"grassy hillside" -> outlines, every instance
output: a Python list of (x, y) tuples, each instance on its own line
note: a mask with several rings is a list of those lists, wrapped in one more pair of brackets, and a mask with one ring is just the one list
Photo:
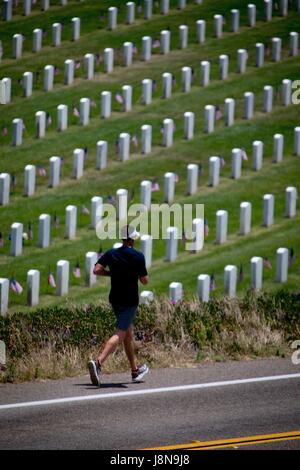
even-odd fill
[[(195, 295), (197, 276), (202, 273), (215, 274), (217, 288), (211, 295), (220, 296), (223, 292), (223, 270), (226, 264), (244, 265), (244, 279), (238, 286), (239, 295), (249, 288), (250, 258), (254, 256), (269, 256), (273, 268), (264, 272), (264, 286), (267, 291), (278, 288), (275, 278), (276, 249), (281, 246), (295, 249), (296, 259), (290, 268), (287, 289), (297, 289), (299, 285), (300, 263), (299, 214), (293, 219), (285, 219), (285, 187), (300, 185), (299, 157), (293, 155), (294, 127), (300, 123), (300, 105), (281, 106), (280, 86), (283, 79), (299, 80), (299, 57), (289, 57), (289, 32), (299, 30), (299, 16), (294, 3), (287, 18), (281, 18), (276, 10), (270, 24), (263, 21), (262, 1), (256, 0), (258, 24), (253, 29), (247, 26), (247, 1), (218, 0), (204, 0), (203, 5), (196, 5), (190, 0), (185, 11), (178, 11), (174, 0), (169, 16), (161, 16), (157, 7), (151, 21), (145, 21), (139, 12), (135, 25), (125, 25), (125, 2), (113, 2), (119, 9), (119, 27), (115, 32), (106, 31), (108, 1), (103, 1), (99, 8), (93, 1), (71, 2), (65, 7), (55, 6), (43, 14), (36, 8), (30, 17), (15, 16), (11, 23), (0, 23), (4, 55), (0, 68), (0, 77), (12, 77), (12, 103), (1, 107), (0, 130), (8, 127), (8, 135), (0, 134), (0, 171), (16, 175), (16, 183), (11, 192), (9, 206), (0, 207), (0, 228), (6, 243), (0, 250), (0, 277), (15, 277), (25, 287), (28, 269), (39, 269), (41, 273), (41, 305), (64, 303), (80, 304), (106, 297), (109, 285), (107, 279), (101, 279), (91, 290), (84, 287), (84, 259), (86, 251), (98, 251), (100, 243), (94, 231), (89, 228), (90, 217), (79, 212), (82, 204), (89, 208), (92, 196), (108, 197), (120, 188), (128, 189), (134, 203), (140, 201), (140, 182), (145, 179), (158, 179), (161, 190), (153, 194), (153, 202), (163, 202), (163, 178), (166, 171), (178, 173), (175, 203), (205, 203), (205, 216), (208, 220), (209, 232), (203, 251), (197, 254), (186, 253), (181, 245), (178, 258), (172, 265), (165, 262), (165, 240), (155, 241), (149, 288), (157, 294), (167, 293), (170, 281), (183, 281), (185, 297)], [(56, 272), (56, 261), (68, 258), (72, 269), (78, 258), (82, 272), (81, 280), (70, 276), (70, 291), (67, 298), (58, 298), (47, 282), (48, 267)], [(233, 127), (226, 129), (223, 118), (217, 122), (215, 133), (208, 135), (204, 133), (204, 105), (209, 104), (218, 105), (223, 112), (224, 100), (229, 97), (236, 98), (236, 119)], [(140, 61), (141, 39), (146, 34), (158, 40), (160, 31), (169, 27), (171, 31), (171, 53), (164, 57), (154, 48), (151, 62)], [(30, 221), (33, 226), (34, 240), (25, 242), (22, 256), (15, 258), (9, 256), (9, 232), (12, 222), (23, 222), (25, 232)], [(60, 223), (57, 229), (52, 224), (51, 245), (48, 249), (37, 249), (38, 216), (43, 213), (58, 216)], [(32, 198), (23, 198), (23, 171), (27, 164), (46, 167), (47, 177), (37, 176), (37, 191)], [(122, 131), (138, 135), (138, 147), (132, 145), (130, 161), (119, 163), (115, 148), (116, 139)], [(219, 208), (229, 211), (229, 238), (225, 245), (215, 246), (215, 213)], [(78, 208), (78, 227), (76, 241), (64, 240), (65, 207), (74, 203)], [(222, 155), (226, 163), (221, 172), (221, 182), (217, 188), (208, 188), (208, 159), (214, 155)], [(231, 151), (232, 147), (245, 147), (249, 160), (244, 162), (241, 180), (231, 180)], [(54, 155), (64, 157), (61, 184), (56, 190), (48, 188), (49, 158)], [(78, 106), (81, 97), (88, 97), (96, 103), (91, 109), (91, 121), (87, 127), (80, 126), (79, 119), (72, 115), (72, 106)], [(239, 236), (239, 204), (244, 201), (252, 202), (252, 232), (247, 236)], [(275, 224), (267, 229), (262, 226), (262, 196), (267, 193), (275, 194)], [(187, 168), (188, 163), (198, 163), (202, 168), (197, 196), (186, 196)], [(71, 178), (74, 149), (88, 147), (84, 176), (78, 182)], [(125, 83), (133, 86), (133, 111), (124, 114), (114, 97)], [(174, 145), (169, 150), (162, 147), (161, 123), (166, 116), (173, 118), (176, 125)], [(35, 139), (34, 115), (41, 110), (51, 113), (52, 121), (43, 140)], [(74, 84), (69, 87), (63, 85), (63, 63), (70, 57), (81, 61)], [(153, 127), (153, 152), (145, 158), (141, 153), (140, 127), (150, 123)], [(26, 128), (22, 147), (11, 146), (11, 121), (16, 117), (24, 119)], [(25, 71), (39, 72), (32, 97), (24, 99), (19, 81)], [(252, 144), (253, 140), (262, 140), (265, 146), (263, 169), (257, 173), (252, 170)], [(96, 170), (96, 142), (101, 139), (109, 142), (108, 167), (103, 171)], [(94, 80), (84, 80), (83, 55), (89, 52), (100, 54)], [(43, 67), (49, 63), (58, 68), (53, 92), (45, 93), (42, 89)], [(113, 114), (109, 120), (100, 119), (100, 95), (105, 89), (113, 93)], [(196, 120), (195, 138), (188, 142), (183, 139), (183, 115), (185, 111), (194, 111)], [(133, 66), (126, 69), (122, 64), (122, 44), (130, 39), (138, 47)], [(285, 139), (283, 163), (272, 164), (273, 137), (274, 133), (282, 133)], [(250, 121), (243, 120), (243, 94), (247, 91), (255, 92), (255, 117)], [(69, 129), (62, 133), (57, 132), (56, 109), (59, 104), (67, 104), (69, 108)], [(162, 100), (162, 75), (165, 71), (175, 74), (176, 82), (171, 100)], [(157, 80), (152, 105), (144, 106), (141, 101), (143, 78)], [(181, 92), (181, 70), (182, 66), (191, 66), (196, 71), (191, 93)], [(267, 115), (262, 112), (263, 85), (273, 85), (275, 90), (273, 112)], [(32, 30), (38, 26), (48, 31), (43, 40), (45, 47), (37, 54), (31, 53)], [(17, 31), (25, 35), (24, 56), (18, 60), (12, 60), (12, 37)], [(115, 48), (115, 70), (109, 75), (103, 73), (103, 49), (108, 46)], [(57, 21), (64, 24), (62, 45), (56, 49), (51, 46), (51, 24)], [(200, 60), (211, 60), (211, 84), (205, 88), (200, 86)], [(230, 74), (225, 83), (219, 80), (219, 55), (227, 53), (230, 58)], [(247, 48), (249, 55), (247, 71), (242, 75), (236, 73), (238, 48)], [(282, 37), (282, 60), (278, 63), (271, 62), (271, 37)], [(219, 39), (213, 38), (213, 16), (218, 12), (226, 18), (223, 37)], [(21, 297), (10, 291), (10, 311), (27, 310), (25, 289)], [(266, 46), (265, 66), (259, 70), (255, 66), (255, 42), (263, 42)], [(81, 40), (75, 43), (70, 41), (71, 32), (70, 21), (75, 15), (81, 18)], [(199, 18), (207, 21), (206, 44), (198, 45), (196, 39), (196, 22)], [(181, 23), (189, 25), (189, 48), (180, 51), (178, 28)], [(241, 26), (239, 33), (230, 32), (230, 8), (240, 8)], [(103, 249), (111, 248), (113, 241), (104, 241)]]

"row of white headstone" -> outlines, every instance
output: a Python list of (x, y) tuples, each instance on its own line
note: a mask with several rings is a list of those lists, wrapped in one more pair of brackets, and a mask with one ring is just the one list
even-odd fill
[[(24, 171), (24, 195), (30, 197), (35, 194), (36, 186), (36, 165), (26, 165)], [(208, 184), (213, 187), (217, 186), (220, 181), (220, 173), (222, 166), (222, 159), (218, 156), (213, 156), (209, 158), (209, 179)], [(50, 167), (49, 187), (54, 188), (60, 185), (61, 165), (61, 157), (54, 156), (49, 159)], [(238, 180), (242, 174), (243, 151), (239, 148), (233, 148), (231, 154), (231, 177)], [(252, 167), (255, 172), (261, 170), (263, 164), (264, 142), (256, 140), (252, 144)], [(84, 149), (75, 149), (73, 153), (73, 170), (72, 175), (74, 179), (79, 179), (83, 176), (85, 155)], [(0, 173), (0, 205), (8, 205), (10, 193), (10, 175), (7, 173)], [(102, 140), (97, 142), (97, 151), (96, 168), (103, 171), (107, 166), (108, 142)], [(277, 163), (282, 161), (284, 153), (284, 136), (276, 133), (273, 137), (273, 155), (272, 162)], [(192, 164), (187, 166), (188, 172), (188, 185), (187, 192), (190, 196), (197, 192), (198, 184), (198, 165)], [(141, 126), (142, 138), (142, 153), (146, 155), (150, 153), (152, 149), (152, 126), (148, 125)], [(128, 138), (129, 134), (121, 134), (119, 140), (120, 150), (120, 157), (129, 157), (130, 138)], [(191, 119), (193, 125), (194, 117), (193, 113), (185, 113), (185, 138), (190, 139), (193, 135), (193, 126), (191, 126)], [(300, 127), (294, 127), (294, 154), (300, 157)], [(175, 179), (170, 178), (170, 189), (164, 194), (170, 194), (165, 201), (171, 203), (174, 197), (175, 189)], [(164, 125), (164, 133), (168, 139), (169, 123), (169, 119)], [(170, 142), (166, 140), (165, 145)]]
[[(3, 17), (4, 21), (10, 21), (13, 16), (13, 0), (3, 0)], [(126, 2), (126, 24), (133, 24), (135, 21), (135, 11), (136, 7), (135, 2)], [(117, 16), (118, 10), (115, 6), (108, 9), (108, 29), (115, 29), (117, 26)], [(153, 12), (153, 0), (144, 0), (143, 14), (145, 19), (151, 19)], [(24, 0), (23, 5), (23, 15), (28, 16), (31, 14), (32, 0)], [(161, 0), (161, 4), (160, 8), (161, 14), (168, 14), (170, 7), (170, 0)], [(41, 11), (48, 11), (50, 7), (50, 0), (41, 0)], [(184, 9), (186, 5), (186, 0), (178, 0), (177, 7), (180, 9)], [(68, 0), (60, 0), (60, 5), (64, 6), (68, 4)], [(199, 5), (203, 3), (203, 0), (194, 0), (194, 3)]]
[[(288, 280), (289, 252), (287, 248), (281, 248), (276, 249), (276, 282), (283, 283)], [(227, 265), (224, 269), (224, 295), (230, 298), (236, 298), (238, 276), (238, 268), (234, 265)], [(263, 258), (255, 256), (251, 258), (250, 264), (251, 266), (251, 280), (250, 285), (253, 290), (258, 291), (262, 289), (263, 285)], [(210, 299), (210, 291), (211, 277), (207, 274), (200, 274), (197, 279), (197, 293), (198, 297), (201, 302), (208, 302)], [(169, 298), (171, 303), (175, 304), (183, 299), (183, 285), (179, 282), (172, 282), (169, 286)], [(140, 295), (140, 302), (143, 304), (147, 304), (155, 299), (151, 291), (143, 291)]]
[[(205, 121), (205, 125), (204, 132), (209, 134), (215, 131), (216, 115), (216, 106), (212, 105), (206, 105), (204, 109)], [(24, 124), (22, 118), (15, 118), (12, 122), (12, 146), (20, 146), (23, 142), (23, 136)], [(90, 118), (91, 102), (89, 98), (81, 98), (78, 112), (81, 126), (87, 126), (90, 122)], [(224, 103), (224, 116), (225, 126), (231, 126), (234, 124), (236, 103), (234, 98), (227, 98)], [(103, 91), (101, 94), (101, 118), (107, 119), (111, 116), (112, 110), (112, 96), (110, 91)], [(45, 137), (47, 125), (47, 115), (45, 111), (38, 111), (35, 116), (36, 132), (36, 136), (38, 139)], [(267, 85), (263, 87), (263, 103), (262, 112), (269, 113), (273, 110), (274, 92), (273, 86)], [(168, 118), (163, 121), (163, 146), (170, 147), (173, 143), (174, 123), (172, 119)], [(68, 128), (68, 105), (59, 105), (57, 108), (57, 129), (60, 133)], [(281, 84), (281, 105), (288, 106), (292, 103), (292, 80), (288, 79), (284, 79)], [(244, 92), (244, 103), (243, 118), (249, 120), (254, 117), (254, 99), (255, 97), (253, 92)], [(195, 115), (191, 112), (186, 112), (184, 116), (185, 138), (189, 140), (194, 137)], [(127, 160), (129, 157), (130, 134), (126, 133), (121, 133), (119, 138), (120, 142), (120, 161)], [(152, 80), (148, 79), (144, 79), (142, 85), (142, 91), (143, 103), (148, 106), (152, 101)], [(124, 99), (124, 111), (128, 112), (132, 110), (132, 87), (128, 85), (124, 85), (122, 90)], [(183, 92), (189, 92), (191, 85), (191, 67), (182, 68)], [(149, 136), (146, 138), (151, 140), (151, 126), (148, 126), (146, 134)], [(142, 135), (145, 129), (142, 125)], [(166, 78), (164, 73), (163, 81)]]
[[(42, 248), (46, 248), (50, 246), (51, 231), (51, 216), (48, 214), (43, 214), (39, 217), (38, 240), (38, 247)], [(23, 224), (18, 222), (11, 225), (11, 238), (10, 255), (15, 257), (22, 255), (23, 245)], [(172, 262), (176, 261), (178, 249), (178, 241), (182, 236), (177, 227), (169, 227), (167, 230), (167, 243), (166, 260)], [(227, 241), (228, 231), (228, 211), (219, 209), (216, 213), (216, 244), (223, 244)], [(65, 213), (65, 238), (71, 240), (76, 239), (77, 221), (77, 207), (74, 205), (67, 205)], [(248, 235), (251, 231), (252, 203), (243, 201), (240, 205), (240, 224), (239, 235)], [(274, 222), (274, 213), (275, 199), (273, 194), (265, 194), (263, 197), (263, 226), (270, 227)], [(285, 217), (292, 218), (296, 216), (296, 209), (298, 196), (296, 187), (289, 186), (286, 189)], [(119, 189), (116, 193), (116, 200), (117, 216), (120, 221), (124, 220), (127, 216), (128, 210), (128, 191), (125, 189)], [(197, 252), (203, 249), (203, 237), (204, 229), (203, 220), (199, 219), (193, 219), (192, 233), (196, 234), (196, 238), (192, 242), (191, 251)], [(101, 220), (103, 215), (103, 198), (96, 196), (91, 199), (91, 228), (95, 229)], [(175, 188), (175, 173), (166, 173), (164, 184), (164, 200), (169, 204), (172, 202)], [(147, 210), (151, 210), (151, 181), (143, 180), (140, 186), (141, 196), (141, 202)], [(145, 254), (147, 267), (151, 266), (152, 258), (152, 237), (146, 234), (147, 240), (142, 238), (142, 250)], [(190, 171), (190, 165), (187, 170)]]
[[(13, 0), (3, 0), (3, 20), (6, 21), (11, 21), (13, 17)], [(24, 16), (28, 16), (31, 14), (33, 2), (32, 0), (23, 0), (23, 14)], [(50, 7), (50, 0), (41, 0), (40, 5), (41, 3), (41, 10), (43, 11), (47, 11)], [(61, 0), (59, 1), (60, 5), (64, 6), (68, 4), (68, 0)]]
[[(39, 304), (40, 290), (40, 270), (32, 269), (27, 272), (27, 304), (30, 306), (35, 306)], [(61, 260), (57, 262), (56, 289), (57, 296), (64, 296), (68, 294), (69, 290), (70, 264), (68, 260)], [(276, 254), (276, 281), (282, 283), (286, 282), (288, 278), (289, 256), (289, 252), (287, 248), (278, 248)], [(238, 271), (236, 265), (227, 265), (224, 270), (224, 294), (230, 298), (236, 297)], [(251, 257), (251, 288), (257, 291), (261, 289), (263, 284), (263, 258), (259, 257)], [(98, 259), (98, 254), (95, 252), (87, 252), (85, 258), (85, 283), (87, 287), (92, 287), (96, 282), (96, 277), (93, 273), (94, 266)], [(208, 302), (210, 298), (210, 290), (211, 279), (209, 275), (205, 274), (200, 274), (197, 279), (197, 292), (199, 300), (203, 302)], [(0, 314), (5, 317), (8, 311), (9, 299), (9, 279), (5, 278), (0, 278)], [(172, 282), (169, 287), (169, 298), (173, 305), (183, 299), (183, 285), (179, 282)], [(153, 300), (155, 295), (150, 291), (143, 291), (140, 295), (140, 303), (146, 304)]]
[[(46, 92), (52, 91), (54, 87), (55, 67), (51, 64), (44, 67), (43, 90)], [(94, 79), (95, 62), (95, 58), (94, 54), (89, 53), (84, 55), (84, 77), (89, 80)], [(69, 86), (74, 83), (75, 73), (75, 61), (72, 59), (67, 59), (64, 64), (64, 84)], [(209, 86), (210, 78), (211, 61), (201, 61), (200, 68), (200, 82), (201, 86)], [(282, 39), (274, 36), (271, 40), (272, 48), (271, 57), (273, 62), (279, 62), (282, 58)], [(32, 96), (33, 90), (33, 73), (27, 70), (23, 75), (22, 84), (25, 98)], [(237, 73), (241, 74), (246, 72), (248, 57), (248, 51), (245, 49), (238, 49), (237, 54)], [(104, 48), (104, 73), (112, 73), (114, 68), (114, 49), (110, 48)], [(228, 78), (229, 68), (229, 56), (225, 54), (219, 55), (219, 76), (220, 80), (224, 80)], [(123, 43), (123, 60), (126, 67), (132, 65), (134, 45), (130, 42)], [(265, 58), (265, 45), (262, 43), (256, 43), (255, 48), (255, 63), (256, 67), (263, 67)], [(189, 91), (192, 83), (192, 67), (182, 67), (182, 73), (183, 91)], [(290, 32), (289, 54), (294, 57), (298, 55), (299, 37), (299, 32)], [(4, 99), (3, 104), (11, 103), (11, 79), (5, 76), (2, 81)], [(163, 98), (170, 98), (172, 91), (172, 75), (163, 74)], [(170, 35), (170, 31), (161, 31), (161, 50), (164, 55), (170, 51), (170, 37), (167, 41), (166, 38)], [(142, 59), (145, 60), (150, 60), (151, 56), (151, 44), (146, 47), (144, 45), (149, 43), (150, 37), (146, 40), (144, 36)], [(180, 28), (188, 28), (185, 26), (180, 26)], [(169, 92), (164, 92), (166, 88)]]

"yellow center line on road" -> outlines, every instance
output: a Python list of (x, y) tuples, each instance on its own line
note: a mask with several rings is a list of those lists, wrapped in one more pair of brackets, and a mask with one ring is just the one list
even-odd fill
[(296, 431), (280, 433), (260, 435), (226, 439), (210, 441), (193, 441), (189, 443), (183, 444), (174, 445), (151, 448), (143, 449), (146, 450), (210, 450), (224, 448), (237, 447), (241, 446), (267, 443), (300, 439), (300, 430)]

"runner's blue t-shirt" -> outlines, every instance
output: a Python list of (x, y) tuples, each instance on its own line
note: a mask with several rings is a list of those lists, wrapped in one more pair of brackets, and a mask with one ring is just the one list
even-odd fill
[(104, 268), (109, 267), (111, 278), (111, 288), (109, 296), (110, 303), (114, 305), (125, 306), (133, 306), (138, 305), (139, 301), (138, 290), (138, 281), (139, 277), (147, 276), (147, 272), (145, 264), (145, 259), (143, 254), (131, 247), (124, 245), (121, 247), (116, 249), (112, 249), (103, 254), (97, 263), (101, 264)]

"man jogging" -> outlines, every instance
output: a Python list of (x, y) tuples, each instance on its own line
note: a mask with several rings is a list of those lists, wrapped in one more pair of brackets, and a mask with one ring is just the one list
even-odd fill
[[(138, 305), (139, 301), (138, 290), (138, 279), (145, 286), (148, 282), (148, 274), (146, 268), (144, 255), (138, 251), (134, 249), (134, 241), (139, 238), (139, 235), (132, 226), (128, 225), (122, 228), (121, 232), (123, 243), (121, 247), (117, 249), (112, 249), (103, 254), (94, 267), (94, 274), (100, 276), (107, 276), (111, 277), (111, 288), (109, 296), (109, 300), (116, 316), (116, 328), (114, 333), (104, 346), (96, 361), (90, 361), (88, 365), (90, 374), (91, 380), (94, 385), (100, 386), (101, 367), (108, 356), (114, 352), (119, 344), (123, 342), (126, 355), (131, 367), (133, 382), (139, 382), (149, 370), (146, 365), (138, 366), (135, 358), (133, 340), (133, 323)], [(108, 267), (109, 271), (104, 268)]]

